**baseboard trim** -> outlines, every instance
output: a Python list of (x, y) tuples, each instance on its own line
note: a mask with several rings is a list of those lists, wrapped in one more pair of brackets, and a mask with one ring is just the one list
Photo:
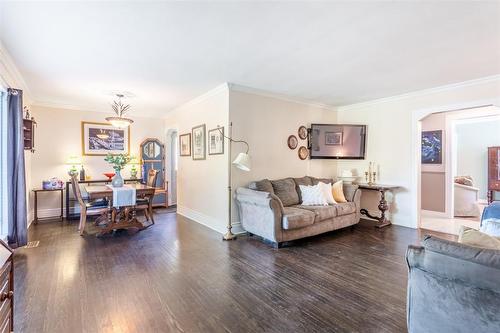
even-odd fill
[(222, 234), (226, 233), (226, 229), (223, 223), (217, 219), (187, 207), (179, 205), (177, 205), (177, 213), (207, 227)]

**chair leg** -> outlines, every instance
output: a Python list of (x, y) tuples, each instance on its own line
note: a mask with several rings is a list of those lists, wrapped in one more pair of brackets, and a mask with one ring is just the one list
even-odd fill
[(82, 234), (83, 236), (85, 227), (86, 221), (86, 216), (87, 214), (86, 209), (82, 209), (82, 210), (80, 214), (80, 219), (79, 230), (81, 236)]
[(146, 208), (144, 211), (144, 216), (145, 214), (146, 221), (149, 221), (149, 216), (148, 211)]

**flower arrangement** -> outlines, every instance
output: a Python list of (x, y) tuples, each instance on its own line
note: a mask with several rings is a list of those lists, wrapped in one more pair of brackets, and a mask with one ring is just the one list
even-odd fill
[(128, 154), (119, 154), (115, 155), (111, 154), (108, 154), (105, 158), (104, 160), (112, 165), (114, 170), (117, 172), (121, 171), (125, 166), (126, 165), (130, 162), (131, 158)]

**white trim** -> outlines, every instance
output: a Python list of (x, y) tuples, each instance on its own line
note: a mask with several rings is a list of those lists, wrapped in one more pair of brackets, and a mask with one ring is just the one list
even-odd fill
[(421, 213), (422, 217), (427, 217), (444, 218), (448, 218), (448, 216), (446, 212), (442, 212), (426, 210), (421, 210)]
[(22, 76), (11, 56), (0, 39), (0, 83), (5, 86), (9, 87), (18, 88), (23, 90), (23, 97), (26, 103), (27, 104), (31, 104), (33, 96), (26, 82)]
[(241, 92), (267, 97), (273, 98), (289, 102), (321, 108), (333, 111), (337, 110), (335, 106), (322, 103), (299, 98), (291, 97), (287, 95), (276, 93), (274, 93), (256, 88), (236, 84), (232, 83), (229, 83), (229, 90), (234, 91)]
[[(177, 205), (177, 214), (181, 215), (187, 218), (205, 226), (221, 234), (223, 234), (227, 231), (227, 227), (224, 221), (214, 218), (205, 214), (186, 207)], [(237, 229), (238, 232), (232, 232), (236, 233), (240, 233), (245, 232), (242, 228), (241, 223), (237, 222), (233, 224), (233, 228)]]
[(411, 206), (411, 220), (412, 224), (420, 228), (421, 220), (421, 147), (421, 120), (425, 117), (433, 113), (455, 111), (490, 106), (498, 107), (500, 104), (500, 96), (496, 98), (484, 100), (479, 100), (454, 104), (444, 105), (423, 109), (413, 110), (411, 118), (411, 131), (413, 146), (412, 144), (411, 177), (411, 188), (416, 190), (412, 191)]
[(338, 106), (337, 109), (339, 111), (346, 111), (354, 109), (362, 108), (374, 105), (396, 101), (408, 98), (414, 98), (446, 91), (450, 91), (455, 89), (460, 88), (483, 84), (489, 82), (500, 81), (500, 75), (494, 75), (481, 78), (436, 87), (406, 93), (377, 99), (364, 102), (346, 105)]
[(166, 118), (174, 113), (178, 112), (187, 107), (199, 104), (200, 103), (220, 93), (229, 91), (229, 83), (225, 83), (221, 84), (203, 94), (196, 97), (190, 100), (185, 103), (178, 106), (168, 111), (167, 110), (167, 114), (162, 118)]

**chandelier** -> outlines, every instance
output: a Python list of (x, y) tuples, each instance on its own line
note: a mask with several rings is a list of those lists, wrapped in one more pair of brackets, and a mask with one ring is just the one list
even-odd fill
[(112, 106), (113, 111), (115, 112), (116, 116), (104, 118), (113, 126), (119, 128), (126, 128), (134, 122), (130, 119), (123, 116), (129, 111), (131, 106), (128, 104), (123, 104), (121, 100), (124, 96), (123, 94), (116, 94), (118, 101), (113, 101)]

